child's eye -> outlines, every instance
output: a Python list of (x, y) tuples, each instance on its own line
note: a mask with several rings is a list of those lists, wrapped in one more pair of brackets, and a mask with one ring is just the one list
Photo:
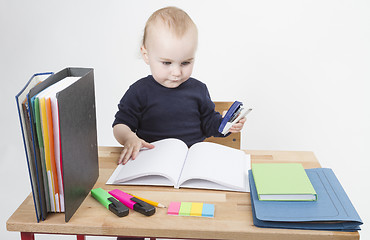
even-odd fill
[(164, 65), (171, 65), (171, 62), (165, 61), (161, 63)]
[(189, 64), (191, 62), (183, 62), (180, 64), (184, 66)]
[(181, 65), (185, 66), (190, 64), (190, 62), (188, 61), (184, 62), (182, 62)]

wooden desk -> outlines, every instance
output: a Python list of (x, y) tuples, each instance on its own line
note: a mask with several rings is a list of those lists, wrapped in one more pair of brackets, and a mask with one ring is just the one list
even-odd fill
[[(175, 189), (171, 187), (121, 186), (104, 185), (108, 178), (116, 167), (115, 163), (121, 149), (117, 147), (99, 147), (100, 176), (94, 188), (101, 187), (107, 190), (118, 188), (136, 195), (157, 201), (167, 205), (172, 201), (206, 202), (215, 204), (215, 218), (168, 216), (165, 209), (158, 208), (155, 215), (147, 217), (131, 210), (128, 216), (119, 218), (106, 209), (89, 195), (68, 223), (64, 223), (64, 214), (49, 214), (47, 220), (37, 223), (33, 204), (32, 195), (28, 196), (7, 222), (7, 230), (21, 232), (22, 239), (34, 239), (33, 233), (64, 234), (70, 234), (77, 235), (77, 239), (85, 239), (84, 235), (119, 236), (135, 236), (165, 238), (221, 239), (236, 239), (270, 240), (277, 239), (291, 240), (310, 239), (321, 240), (333, 239), (340, 240), (359, 239), (359, 232), (353, 232), (315, 231), (311, 230), (293, 230), (258, 228), (253, 225), (249, 192), (245, 193), (205, 190), (191, 189)], [(315, 156), (312, 152), (272, 151), (263, 151), (247, 150), (251, 155), (252, 162), (301, 162), (305, 168), (321, 167)]]

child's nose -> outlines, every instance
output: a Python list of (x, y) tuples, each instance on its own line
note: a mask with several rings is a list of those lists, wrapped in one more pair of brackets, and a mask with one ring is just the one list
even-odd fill
[(181, 75), (181, 70), (179, 66), (173, 66), (172, 71), (172, 75), (177, 77)]

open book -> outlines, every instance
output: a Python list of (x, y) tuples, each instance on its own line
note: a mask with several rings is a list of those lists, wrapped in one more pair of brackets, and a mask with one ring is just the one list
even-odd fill
[(250, 156), (239, 150), (213, 143), (207, 142), (203, 142), (195, 144), (190, 148), (182, 141), (174, 138), (170, 138), (151, 143), (156, 147), (153, 149), (142, 149), (135, 160), (131, 160), (125, 165), (119, 165), (108, 180), (106, 184), (121, 185), (152, 185), (182, 187), (248, 192), (249, 190), (249, 184), (247, 174), (248, 169), (250, 169)]

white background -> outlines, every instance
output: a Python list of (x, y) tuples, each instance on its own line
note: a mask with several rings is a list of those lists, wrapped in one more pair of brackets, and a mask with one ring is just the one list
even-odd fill
[[(0, 206), (0, 239), (19, 239), (19, 233), (6, 231), (6, 221), (31, 191), (14, 96), (19, 92), (29, 78), (36, 72), (57, 71), (70, 66), (93, 67), (95, 71), (96, 100), (99, 145), (117, 145), (112, 135), (111, 126), (118, 102), (130, 84), (149, 73), (149, 68), (140, 57), (139, 48), (145, 22), (152, 12), (164, 6), (173, 5), (183, 8), (193, 19), (199, 30), (199, 44), (193, 76), (207, 84), (213, 100), (218, 101), (231, 101), (238, 100), (254, 107), (243, 132), (242, 149), (299, 150), (313, 151), (323, 167), (332, 168), (341, 182), (365, 224), (360, 233), (362, 240), (370, 239), (368, 227), (369, 218), (370, 122), (370, 2), (365, 0), (319, 0), (205, 1), (188, 0), (184, 1), (126, 1), (122, 0), (102, 1), (92, 0), (74, 1), (70, 0), (52, 1), (0, 0), (0, 53), (1, 109)], [(53, 236), (37, 235), (37, 239), (76, 239), (70, 236)]]

